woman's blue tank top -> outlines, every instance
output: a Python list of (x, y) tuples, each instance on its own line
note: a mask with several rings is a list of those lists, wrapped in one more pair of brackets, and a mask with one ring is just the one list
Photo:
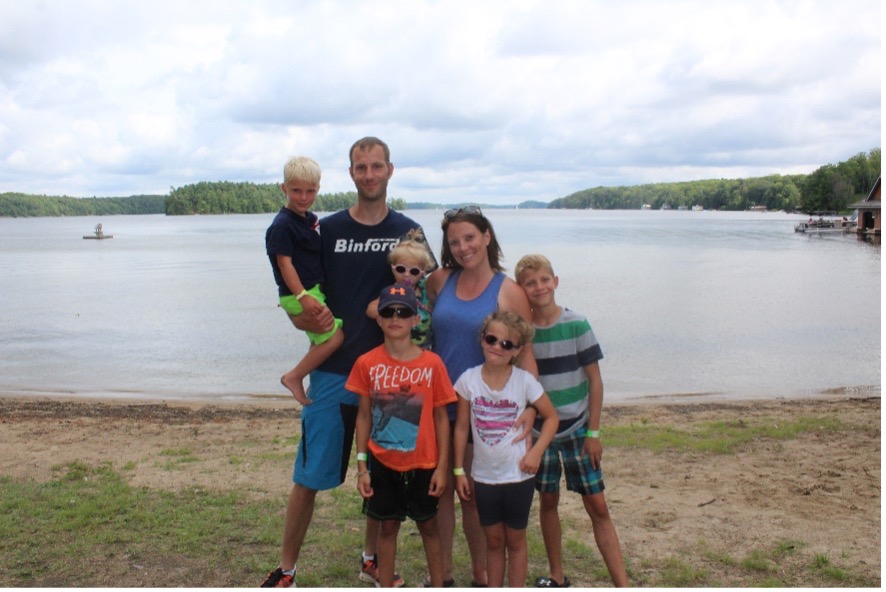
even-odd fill
[(441, 357), (447, 369), (450, 379), (453, 385), (465, 370), (483, 363), (484, 358), (480, 342), (480, 333), (485, 317), (497, 309), (500, 288), (506, 276), (501, 272), (497, 272), (482, 293), (475, 299), (468, 301), (460, 299), (456, 294), (456, 286), (461, 270), (451, 273), (437, 297), (432, 313), (433, 351)]

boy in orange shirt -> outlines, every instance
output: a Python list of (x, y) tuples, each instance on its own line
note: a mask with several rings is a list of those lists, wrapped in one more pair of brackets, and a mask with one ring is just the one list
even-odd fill
[(401, 523), (407, 516), (415, 520), (424, 545), (432, 586), (443, 587), (443, 565), (436, 516), (439, 498), (445, 488), (450, 434), (446, 405), (456, 401), (456, 396), (446, 369), (439, 356), (414, 344), (411, 338), (411, 330), (419, 321), (415, 290), (407, 284), (395, 284), (384, 289), (379, 296), (377, 321), (384, 334), (385, 342), (358, 358), (344, 387), (360, 396), (356, 426), (357, 462), (357, 488), (364, 500), (363, 513), (382, 522), (377, 545), (379, 584), (383, 587), (393, 586), (397, 539)]

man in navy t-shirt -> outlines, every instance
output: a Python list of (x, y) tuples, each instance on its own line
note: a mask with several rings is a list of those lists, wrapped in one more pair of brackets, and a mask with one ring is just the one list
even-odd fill
[[(299, 329), (323, 333), (331, 328), (334, 316), (343, 320), (344, 344), (310, 376), (310, 404), (302, 408), (302, 433), (293, 471), (293, 486), (287, 508), (285, 533), (280, 567), (270, 574), (262, 587), (278, 587), (294, 584), (295, 566), (312, 514), (317, 491), (331, 489), (344, 482), (350, 457), (357, 411), (358, 398), (343, 387), (357, 357), (382, 343), (383, 336), (376, 322), (366, 316), (366, 307), (393, 279), (386, 255), (408, 231), (420, 227), (417, 223), (387, 206), (387, 185), (394, 171), (387, 145), (377, 138), (367, 137), (356, 142), (351, 148), (349, 173), (356, 186), (358, 197), (356, 205), (320, 219), (320, 232), (327, 308), (316, 316), (300, 315), (292, 319)], [(374, 552), (377, 522), (368, 520), (361, 579), (373, 583), (377, 569), (367, 552)], [(400, 578), (395, 584), (404, 585)]]

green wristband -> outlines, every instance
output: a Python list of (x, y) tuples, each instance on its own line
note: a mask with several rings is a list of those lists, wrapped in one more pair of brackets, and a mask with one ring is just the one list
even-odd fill
[(590, 438), (599, 439), (600, 437), (600, 430), (594, 430), (588, 429), (586, 432), (586, 437)]
[(358, 452), (356, 456), (357, 461), (364, 461), (364, 462), (368, 461), (368, 454), (363, 452)]
[(453, 468), (453, 475), (456, 476), (464, 476), (465, 472), (464, 468)]

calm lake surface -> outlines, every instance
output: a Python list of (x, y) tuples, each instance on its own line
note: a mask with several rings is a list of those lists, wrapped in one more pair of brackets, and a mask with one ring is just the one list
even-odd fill
[[(803, 217), (779, 213), (651, 211), (489, 210), (510, 271), (522, 255), (537, 251), (550, 257), (561, 280), (558, 301), (587, 315), (603, 348), (602, 372), (607, 402), (629, 402), (663, 398), (729, 399), (826, 396), (830, 393), (881, 393), (881, 248), (858, 240), (853, 235), (809, 236), (793, 233), (793, 224)], [(264, 248), (264, 232), (273, 214), (192, 217), (136, 216), (0, 219), (0, 395), (52, 395), (246, 401), (261, 397), (289, 399), (278, 380), (306, 351), (308, 342), (277, 307), (276, 289)], [(439, 256), (441, 211), (407, 211), (422, 225)], [(82, 240), (99, 221), (113, 240)]]

